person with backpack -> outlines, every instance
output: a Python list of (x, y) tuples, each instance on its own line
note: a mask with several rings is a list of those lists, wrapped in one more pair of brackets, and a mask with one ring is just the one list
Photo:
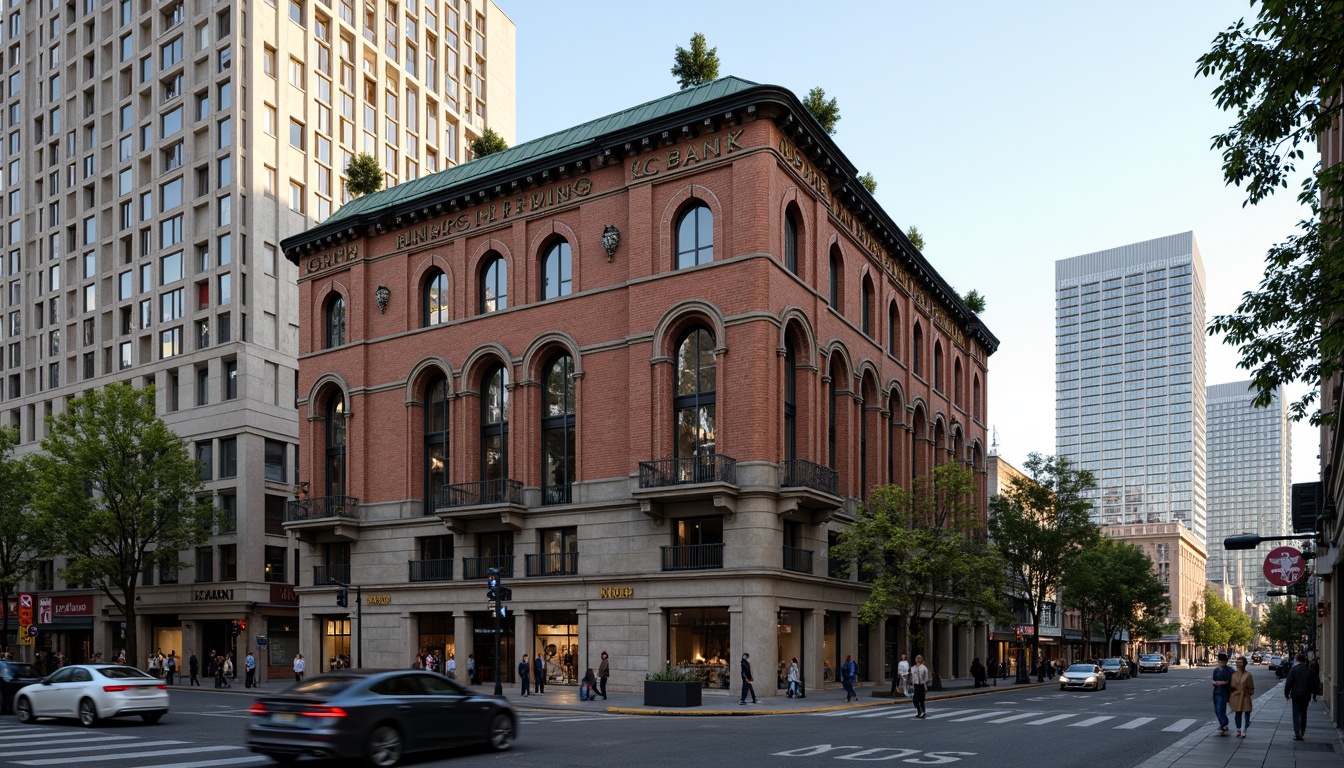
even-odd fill
[(846, 655), (845, 660), (841, 666), (841, 674), (842, 682), (846, 695), (846, 704), (852, 700), (857, 701), (859, 698), (854, 688), (854, 684), (857, 680), (857, 674), (858, 670), (857, 665), (852, 659), (851, 655)]

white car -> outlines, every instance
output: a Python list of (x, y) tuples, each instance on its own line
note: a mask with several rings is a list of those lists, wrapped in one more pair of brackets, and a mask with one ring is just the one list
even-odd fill
[(65, 666), (48, 675), (41, 682), (22, 687), (15, 696), (13, 708), (19, 722), (30, 723), (41, 717), (78, 718), (84, 727), (94, 727), (101, 719), (128, 716), (139, 716), (147, 723), (157, 723), (169, 709), (169, 697), (166, 685), (156, 678), (133, 667), (111, 664)]

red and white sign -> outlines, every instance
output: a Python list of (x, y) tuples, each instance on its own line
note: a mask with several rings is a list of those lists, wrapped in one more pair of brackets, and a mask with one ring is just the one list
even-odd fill
[(38, 600), (38, 624), (49, 624), (53, 623), (53, 619), (52, 598), (48, 596), (40, 596)]
[(1284, 587), (1291, 586), (1301, 579), (1306, 573), (1306, 567), (1300, 551), (1295, 548), (1287, 546), (1279, 546), (1267, 553), (1263, 566), (1263, 571), (1268, 581), (1274, 585)]
[(67, 616), (94, 616), (93, 597), (73, 597), (63, 598), (53, 603), (53, 612), (56, 617)]
[(30, 593), (19, 593), (18, 621), (21, 628), (25, 628), (33, 624), (33, 595)]
[(20, 608), (27, 608), (31, 609), (33, 606), (33, 595), (30, 593), (19, 593), (19, 604)]

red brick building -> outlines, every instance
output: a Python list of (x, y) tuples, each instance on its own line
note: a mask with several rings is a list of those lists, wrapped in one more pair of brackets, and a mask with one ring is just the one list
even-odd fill
[[(883, 676), (898, 626), (858, 627), (855, 611), (867, 592), (841, 563), (826, 563), (825, 550), (872, 485), (901, 483), (949, 459), (973, 463), (984, 485), (986, 360), (998, 344), (857, 181), (855, 169), (789, 91), (727, 77), (356, 200), (319, 226), (282, 244), (301, 272), (299, 407), (305, 497), (291, 503), (286, 526), (302, 540), (315, 579), (300, 586), (303, 645), (320, 663), (347, 652), (372, 665), (398, 666), (426, 647), (455, 652), (460, 678), (468, 653), (493, 675), (493, 618), (483, 611), (485, 569), (500, 567), (514, 596), (504, 624), (506, 676), (523, 653), (543, 655), (551, 680), (571, 680), (610, 653), (613, 688), (635, 689), (646, 672), (671, 664), (696, 671), (712, 687), (727, 686), (743, 650), (752, 654), (760, 694), (770, 690), (768, 671), (796, 655), (813, 686), (852, 653), (869, 679)], [(964, 675), (973, 655), (985, 656), (986, 628), (940, 622), (931, 640), (942, 674)], [(328, 577), (362, 585), (363, 649), (327, 585)]]

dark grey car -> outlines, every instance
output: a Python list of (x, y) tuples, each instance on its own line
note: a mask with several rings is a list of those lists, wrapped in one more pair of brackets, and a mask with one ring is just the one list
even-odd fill
[(27, 685), (39, 682), (43, 677), (32, 664), (6, 660), (0, 660), (0, 714), (7, 714), (11, 712), (15, 693), (21, 688)]
[(435, 672), (418, 670), (361, 670), (349, 669), (318, 676), (295, 684), (274, 695), (261, 697), (251, 706), (251, 720), (245, 732), (249, 749), (283, 763), (308, 755), (329, 758), (360, 758), (375, 766), (395, 766), (406, 754), (481, 743), (499, 751), (509, 749), (517, 733), (517, 718), (507, 701), (476, 693)]

